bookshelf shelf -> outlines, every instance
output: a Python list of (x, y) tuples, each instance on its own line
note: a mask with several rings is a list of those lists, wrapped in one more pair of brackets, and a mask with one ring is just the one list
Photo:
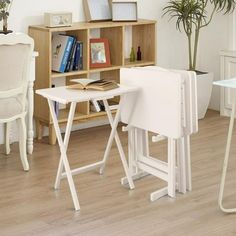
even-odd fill
[(154, 65), (155, 63), (155, 61), (150, 61), (144, 60), (132, 62), (128, 61), (130, 60), (126, 58), (125, 61), (125, 65), (123, 66), (128, 67), (141, 66), (145, 66)]
[[(65, 80), (65, 85), (70, 84), (70, 79), (77, 78), (86, 78), (95, 73), (99, 73), (102, 79), (114, 80), (119, 82), (120, 74), (120, 68), (125, 67), (156, 65), (156, 21), (140, 19), (136, 22), (113, 22), (109, 21), (105, 22), (96, 22), (92, 23), (78, 22), (69, 27), (47, 28), (42, 25), (34, 26), (29, 26), (29, 35), (34, 39), (35, 45), (35, 50), (38, 51), (40, 56), (36, 60), (36, 77), (34, 89), (38, 89), (47, 88), (52, 86), (52, 84), (56, 84), (56, 80)], [(52, 53), (52, 36), (59, 33), (63, 33), (70, 36), (74, 36), (79, 41), (83, 42), (83, 70), (73, 71), (62, 73), (52, 72), (52, 61), (51, 57)], [(93, 37), (93, 33), (98, 31), (100, 38), (106, 38), (109, 42), (111, 65), (110, 67), (100, 68), (90, 68), (89, 62), (90, 50), (89, 40)], [(49, 144), (56, 144), (56, 138), (48, 106), (46, 99), (39, 96), (35, 95), (34, 115), (36, 122), (37, 137), (41, 139), (41, 135), (43, 126), (49, 127)], [(91, 112), (89, 102), (78, 103), (76, 109), (76, 113), (74, 119), (74, 123), (79, 123), (93, 120), (104, 119), (107, 113), (103, 112)], [(126, 58), (125, 51), (127, 44), (130, 40), (136, 51), (140, 45), (142, 54), (142, 61), (129, 62), (129, 59)], [(68, 108), (59, 110), (59, 121), (60, 125), (66, 123), (68, 115)], [(127, 28), (131, 28), (131, 37), (127, 37), (126, 33)], [(119, 99), (118, 97), (113, 99), (116, 103)], [(112, 111), (114, 114), (115, 110)]]
[[(100, 112), (90, 112), (90, 116), (91, 118), (102, 117), (106, 116), (106, 112), (102, 111)], [(112, 114), (115, 114), (116, 112), (116, 110), (111, 111)]]
[(51, 78), (59, 78), (68, 76), (81, 75), (86, 74), (89, 72), (86, 70), (81, 70), (77, 71), (73, 71), (64, 73), (55, 72), (51, 72)]
[(90, 68), (90, 73), (96, 73), (105, 71), (109, 71), (116, 70), (121, 68), (121, 66), (119, 66), (113, 65), (109, 67), (99, 68), (93, 69), (95, 68), (91, 69)]
[[(101, 118), (106, 116), (106, 112), (103, 111), (99, 112), (93, 112), (91, 110), (89, 114), (85, 114), (78, 112), (76, 112), (74, 117), (74, 121), (85, 122), (90, 121), (99, 117)], [(59, 120), (58, 118), (59, 123), (66, 123), (68, 118), (69, 110), (70, 109), (66, 108), (64, 109), (60, 109), (59, 112)], [(113, 114), (117, 111), (115, 110), (111, 110), (112, 114)]]
[[(69, 109), (67, 108), (63, 109), (60, 109), (59, 112), (59, 123), (66, 123), (67, 121), (68, 116), (69, 112)], [(74, 120), (78, 120), (87, 119), (88, 117), (88, 115), (81, 113), (77, 111), (75, 114)]]

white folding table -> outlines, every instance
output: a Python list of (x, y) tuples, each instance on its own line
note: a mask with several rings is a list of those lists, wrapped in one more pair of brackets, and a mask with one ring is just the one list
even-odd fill
[(223, 168), (221, 180), (220, 187), (218, 202), (220, 208), (223, 212), (230, 213), (234, 213), (236, 212), (236, 208), (225, 208), (223, 205), (223, 200), (224, 188), (226, 176), (228, 165), (229, 156), (233, 130), (234, 124), (235, 115), (236, 103), (236, 78), (233, 78), (233, 79), (217, 81), (213, 82), (214, 85), (217, 85), (223, 87), (228, 88), (232, 90), (230, 94), (232, 95), (231, 97), (232, 109), (231, 114), (229, 127), (227, 141), (225, 154)]
[[(129, 185), (130, 189), (133, 189), (134, 187), (133, 181), (131, 177), (125, 155), (117, 132), (117, 127), (119, 120), (120, 122), (121, 107), (124, 100), (124, 96), (127, 94), (137, 92), (138, 88), (137, 87), (127, 86), (121, 85), (120, 87), (112, 90), (106, 91), (88, 91), (69, 89), (65, 87), (50, 88), (37, 90), (36, 93), (46, 98), (48, 102), (55, 130), (60, 149), (61, 155), (54, 187), (56, 189), (58, 189), (60, 184), (60, 179), (67, 178), (69, 185), (75, 210), (79, 210), (80, 208), (79, 202), (73, 179), (72, 175), (86, 172), (93, 169), (100, 168), (100, 172), (102, 175), (112, 144), (114, 138), (118, 148), (119, 153)], [(105, 151), (104, 155), (103, 160), (92, 164), (75, 169), (71, 170), (68, 160), (67, 153), (67, 149), (75, 112), (76, 104), (80, 102), (90, 101), (91, 100), (102, 100), (104, 104), (106, 111), (111, 127), (111, 131)], [(63, 141), (57, 118), (54, 107), (54, 102), (58, 102), (64, 104), (70, 104), (70, 107), (64, 139)], [(114, 120), (113, 119), (107, 100), (116, 96), (120, 96), (120, 101)], [(65, 172), (63, 172), (63, 167), (65, 168)]]
[[(140, 179), (148, 174), (155, 176), (167, 182), (167, 186), (151, 194), (149, 198), (153, 201), (167, 194), (171, 197), (175, 197), (176, 185), (180, 193), (186, 193), (186, 190), (191, 191), (191, 174), (190, 151), (190, 142), (189, 138), (192, 133), (196, 133), (198, 129), (196, 87), (196, 75), (194, 72), (184, 71), (168, 70), (154, 66), (149, 67), (121, 68), (120, 77), (121, 84), (140, 87), (138, 94), (128, 94), (125, 98), (124, 106), (122, 108), (121, 118), (122, 122), (129, 125), (124, 130), (128, 130), (129, 142), (129, 164), (131, 175), (134, 180)], [(159, 135), (153, 137), (153, 141), (158, 142), (168, 137), (168, 163), (149, 156), (147, 130)], [(121, 180), (123, 185), (128, 182), (126, 177)]]

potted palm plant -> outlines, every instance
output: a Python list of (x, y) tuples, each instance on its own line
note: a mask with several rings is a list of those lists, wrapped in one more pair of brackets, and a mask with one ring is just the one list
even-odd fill
[(177, 30), (182, 31), (186, 34), (188, 43), (188, 48), (189, 70), (196, 71), (198, 79), (197, 78), (198, 92), (198, 115), (200, 119), (204, 117), (209, 104), (211, 94), (213, 77), (213, 73), (209, 73), (201, 72), (197, 70), (197, 61), (198, 49), (200, 34), (201, 30), (206, 27), (212, 22), (214, 15), (218, 12), (222, 12), (225, 14), (231, 13), (234, 9), (236, 4), (236, 0), (172, 0), (167, 3), (167, 5), (163, 10), (165, 15), (169, 15), (170, 19), (176, 19), (176, 26)]
[(10, 30), (8, 30), (8, 21), (9, 13), (13, 0), (0, 0), (0, 21), (3, 21), (2, 25), (3, 27), (1, 32), (0, 30), (0, 34), (1, 33), (7, 34), (13, 32)]

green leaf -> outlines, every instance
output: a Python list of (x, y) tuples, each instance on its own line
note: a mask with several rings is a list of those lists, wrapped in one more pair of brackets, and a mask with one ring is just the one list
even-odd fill
[(192, 25), (192, 24), (196, 24), (197, 20), (200, 19), (205, 20), (203, 19), (207, 16), (205, 14), (205, 10), (203, 10), (201, 2), (196, 0), (171, 0), (167, 5), (164, 9), (163, 7), (164, 14), (162, 15), (169, 15), (170, 20), (174, 18), (176, 18), (176, 27), (179, 31), (181, 27), (181, 24), (184, 28), (184, 24), (187, 28), (187, 33), (191, 29)]

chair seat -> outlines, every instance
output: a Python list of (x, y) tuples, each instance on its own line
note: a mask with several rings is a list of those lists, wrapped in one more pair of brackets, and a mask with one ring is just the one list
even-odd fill
[(9, 119), (17, 115), (18, 115), (23, 112), (22, 110), (22, 106), (18, 99), (15, 97), (10, 97), (12, 98), (2, 99), (1, 98), (0, 109), (0, 115), (1, 119)]

